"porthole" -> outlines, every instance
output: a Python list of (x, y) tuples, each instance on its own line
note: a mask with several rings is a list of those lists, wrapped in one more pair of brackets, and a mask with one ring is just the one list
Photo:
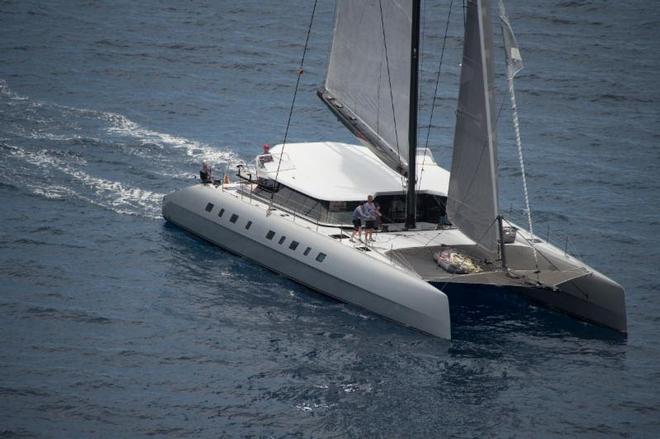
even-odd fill
[(237, 219), (238, 221), (239, 216), (236, 214), (232, 214), (232, 216), (230, 218), (230, 222), (232, 223), (236, 223)]
[(222, 217), (225, 211), (224, 207), (222, 210), (221, 208), (218, 214), (218, 217)]
[(208, 203), (205, 208), (206, 212), (211, 212), (214, 206), (214, 204), (212, 203)]
[(250, 229), (251, 225), (252, 225), (252, 221), (248, 221), (246, 224), (245, 228), (246, 230)]
[(303, 255), (307, 256), (310, 252), (311, 251), (311, 247), (307, 247), (303, 253)]
[(283, 244), (286, 239), (285, 235), (284, 237), (283, 235), (279, 240), (278, 242), (280, 245)]
[(299, 243), (296, 241), (292, 241), (289, 246), (289, 249), (294, 250), (298, 247)]
[(272, 240), (275, 234), (275, 232), (271, 230), (266, 234), (266, 237), (268, 240)]
[(323, 262), (326, 257), (326, 254), (321, 252), (317, 255), (316, 260), (316, 261), (321, 262)]

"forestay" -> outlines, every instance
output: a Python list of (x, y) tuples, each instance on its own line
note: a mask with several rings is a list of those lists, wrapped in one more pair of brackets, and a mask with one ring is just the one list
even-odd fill
[(408, 162), (408, 144), (411, 54), (412, 0), (337, 0), (335, 26), (332, 47), (325, 84), (321, 97), (356, 135), (365, 141), (378, 157), (397, 171), (405, 173)]
[(489, 0), (469, 0), (467, 4), (464, 46), (456, 126), (455, 131), (451, 172), (448, 194), (447, 212), (450, 221), (492, 256), (497, 255), (497, 229), (496, 220), (498, 213), (497, 167), (495, 123), (494, 68), (493, 64), (492, 35)]

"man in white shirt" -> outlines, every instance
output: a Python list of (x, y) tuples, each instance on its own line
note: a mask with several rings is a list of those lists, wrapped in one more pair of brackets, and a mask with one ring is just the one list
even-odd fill
[(365, 242), (375, 241), (372, 236), (375, 226), (379, 216), (381, 215), (379, 211), (374, 202), (372, 195), (368, 195), (367, 201), (362, 208), (365, 215)]

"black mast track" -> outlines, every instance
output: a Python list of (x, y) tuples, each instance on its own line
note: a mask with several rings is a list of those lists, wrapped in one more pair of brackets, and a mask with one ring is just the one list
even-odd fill
[(416, 178), (417, 128), (418, 104), (418, 75), (420, 23), (420, 0), (413, 0), (412, 21), (411, 48), (410, 92), (409, 115), (408, 137), (409, 143), (407, 187), (407, 207), (405, 227), (413, 230), (416, 226), (416, 196), (415, 192)]

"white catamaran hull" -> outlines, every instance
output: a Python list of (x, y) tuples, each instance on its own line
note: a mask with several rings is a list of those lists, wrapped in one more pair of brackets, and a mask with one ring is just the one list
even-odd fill
[(165, 196), (163, 203), (163, 216), (169, 221), (210, 242), (286, 276), (312, 289), (345, 302), (350, 303), (403, 324), (442, 338), (450, 339), (450, 320), (448, 300), (445, 294), (412, 273), (371, 257), (328, 236), (314, 231), (313, 224), (302, 219), (293, 221), (291, 216), (276, 210), (267, 215), (263, 205), (211, 185), (196, 185)]

